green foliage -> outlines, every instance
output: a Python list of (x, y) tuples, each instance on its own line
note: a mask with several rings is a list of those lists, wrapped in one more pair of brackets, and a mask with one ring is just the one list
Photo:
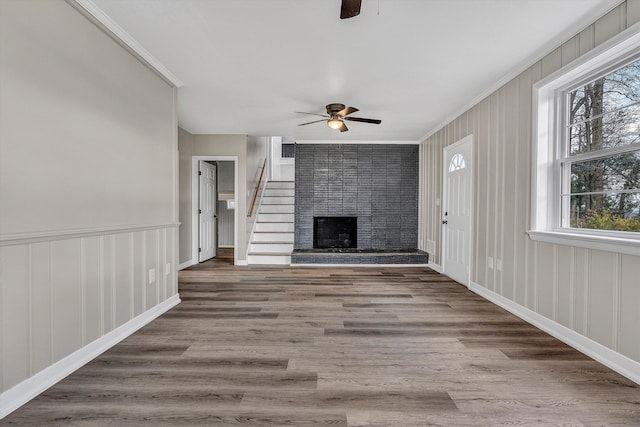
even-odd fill
[(626, 218), (613, 215), (608, 211), (605, 210), (599, 213), (597, 212), (592, 213), (586, 217), (581, 219), (572, 221), (572, 227), (592, 229), (609, 230), (635, 232), (640, 232), (640, 217)]

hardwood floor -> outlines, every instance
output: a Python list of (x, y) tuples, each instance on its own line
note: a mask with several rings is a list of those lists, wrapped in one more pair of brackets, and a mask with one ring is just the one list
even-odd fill
[(110, 426), (133, 425), (378, 426), (640, 426), (640, 387), (429, 268), (314, 268), (234, 267), (223, 257), (179, 272), (181, 304), (1, 421), (1, 425), (69, 425)]

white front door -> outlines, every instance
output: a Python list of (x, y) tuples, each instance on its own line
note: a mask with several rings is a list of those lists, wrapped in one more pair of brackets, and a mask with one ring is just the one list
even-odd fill
[(217, 242), (217, 214), (216, 216), (217, 200), (216, 165), (203, 161), (199, 161), (199, 262), (203, 262), (216, 256)]
[(472, 174), (472, 136), (470, 135), (444, 149), (444, 166), (443, 170), (444, 196), (442, 225), (443, 229), (442, 237), (443, 243), (443, 273), (461, 283), (469, 286), (470, 280), (471, 246), (471, 213), (473, 197)]

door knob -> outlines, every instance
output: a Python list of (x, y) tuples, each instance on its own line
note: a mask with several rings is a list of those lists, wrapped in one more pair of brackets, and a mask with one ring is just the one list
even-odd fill
[(448, 223), (449, 222), (445, 220), (443, 221), (442, 222), (443, 225), (447, 225)]

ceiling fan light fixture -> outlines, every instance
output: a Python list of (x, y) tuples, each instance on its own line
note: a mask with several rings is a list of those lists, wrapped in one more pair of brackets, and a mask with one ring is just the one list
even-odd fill
[(330, 119), (327, 122), (328, 126), (332, 128), (332, 129), (336, 129), (336, 130), (340, 128), (344, 125), (343, 121), (335, 117)]

